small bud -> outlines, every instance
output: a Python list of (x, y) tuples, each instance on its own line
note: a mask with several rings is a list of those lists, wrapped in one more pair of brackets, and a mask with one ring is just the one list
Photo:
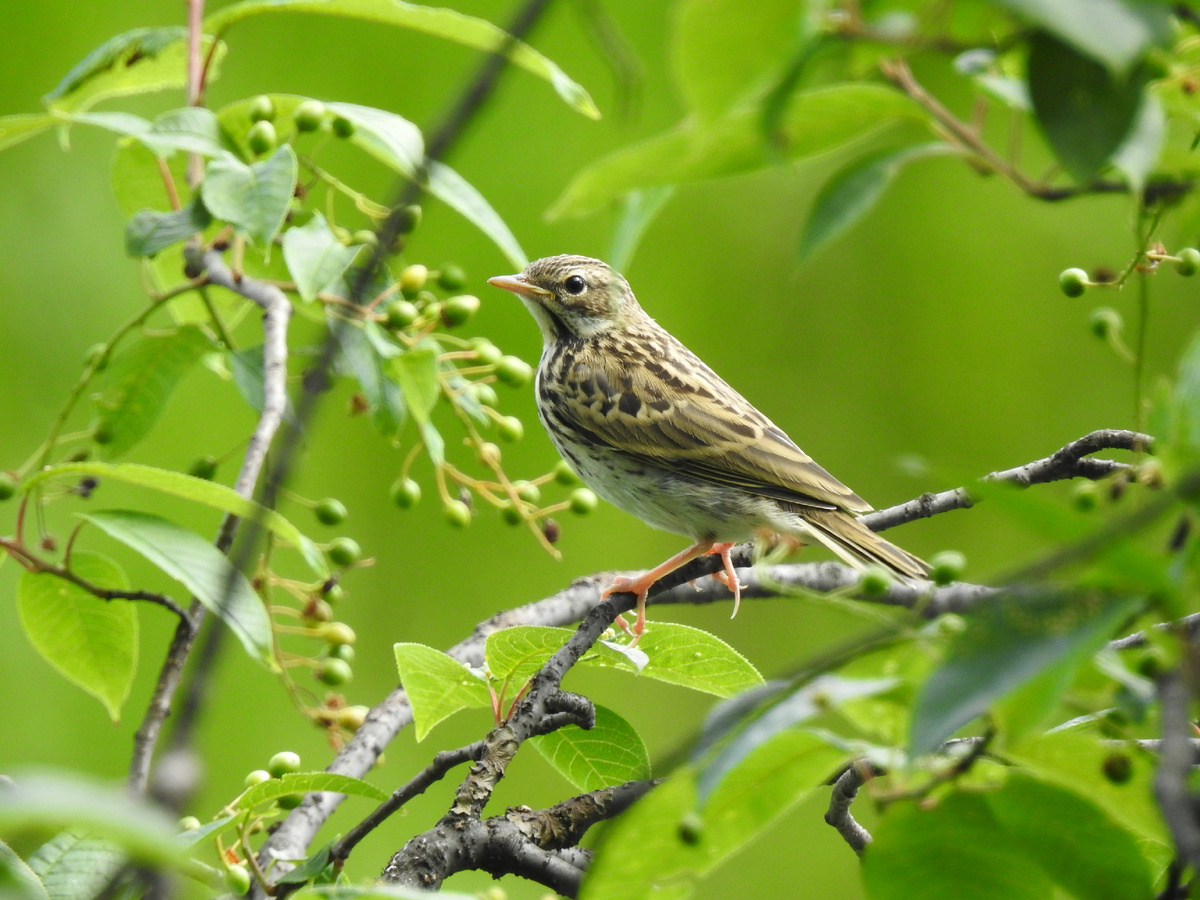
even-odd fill
[(268, 763), (267, 769), (272, 777), (279, 777), (283, 775), (298, 772), (301, 767), (301, 758), (297, 753), (290, 751), (280, 751), (272, 756)]
[(522, 439), (524, 432), (523, 424), (520, 419), (514, 416), (505, 416), (498, 421), (498, 432), (500, 437), (507, 442), (516, 442)]
[(437, 279), (438, 284), (443, 290), (450, 291), (460, 290), (466, 283), (466, 275), (462, 268), (451, 263), (447, 263), (440, 268)]
[(1195, 248), (1188, 247), (1178, 251), (1177, 255), (1178, 259), (1175, 265), (1177, 272), (1182, 275), (1189, 277), (1194, 275), (1200, 268), (1200, 251)]
[(598, 505), (598, 497), (593, 491), (585, 487), (581, 487), (574, 490), (570, 495), (569, 500), (570, 510), (577, 515), (587, 515), (594, 511)]
[(254, 123), (248, 131), (246, 137), (247, 145), (253, 154), (261, 156), (273, 151), (277, 145), (277, 134), (274, 126), (270, 121), (262, 120)]
[(1077, 268), (1070, 268), (1063, 271), (1059, 276), (1059, 287), (1067, 297), (1076, 298), (1082, 295), (1089, 283), (1088, 275), (1084, 270)]
[(452, 499), (444, 504), (443, 514), (447, 522), (454, 527), (462, 528), (468, 526), (471, 521), (471, 511), (467, 504), (460, 500)]
[(448, 327), (455, 327), (463, 325), (477, 313), (481, 305), (479, 298), (472, 295), (458, 295), (447, 299), (442, 303), (441, 318), (443, 323)]
[(251, 101), (248, 112), (251, 122), (268, 121), (274, 120), (276, 113), (273, 101), (269, 95), (259, 95)]
[(362, 553), (360, 545), (352, 538), (342, 536), (331, 541), (327, 551), (330, 560), (337, 565), (343, 567), (351, 565), (361, 557)]
[(421, 489), (419, 483), (410, 478), (399, 478), (391, 487), (391, 499), (396, 506), (406, 509), (414, 506), (419, 502), (421, 495)]
[(1120, 333), (1123, 328), (1123, 319), (1117, 311), (1108, 307), (1100, 307), (1092, 311), (1089, 317), (1089, 327), (1094, 335), (1101, 339), (1106, 339), (1111, 335)]
[(513, 387), (521, 387), (528, 384), (533, 374), (532, 367), (517, 357), (509, 355), (503, 357), (496, 366), (496, 376), (500, 382)]
[(423, 289), (426, 283), (428, 275), (428, 270), (426, 266), (419, 264), (413, 264), (404, 268), (399, 279), (400, 289), (404, 296), (410, 299)]
[(336, 114), (331, 123), (331, 127), (333, 132), (337, 137), (345, 139), (351, 137), (355, 131), (354, 123), (344, 117)]
[(331, 526), (339, 524), (347, 518), (347, 509), (337, 498), (324, 498), (314, 508), (314, 515), (320, 523)]
[(480, 445), (478, 452), (478, 458), (481, 463), (490, 467), (495, 467), (500, 464), (501, 456), (500, 448), (496, 444), (489, 442), (485, 442)]
[(320, 101), (309, 99), (298, 104), (293, 113), (293, 117), (296, 129), (300, 132), (313, 132), (320, 128), (326, 116), (326, 108)]
[(948, 550), (936, 554), (930, 561), (931, 566), (930, 579), (938, 585), (946, 585), (959, 579), (966, 565), (965, 556), (958, 551)]

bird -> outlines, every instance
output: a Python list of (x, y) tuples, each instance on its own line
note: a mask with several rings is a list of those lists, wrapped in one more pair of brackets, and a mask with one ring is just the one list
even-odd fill
[(556, 448), (594, 493), (653, 527), (688, 537), (694, 544), (640, 576), (618, 576), (601, 597), (627, 591), (637, 595), (637, 620), (632, 630), (634, 644), (646, 630), (645, 596), (656, 581), (700, 555), (717, 554), (723, 563), (716, 577), (733, 592), (735, 616), (742, 592), (729, 554), (732, 547), (765, 531), (824, 546), (858, 570), (876, 564), (911, 582), (927, 578), (929, 564), (871, 531), (857, 517), (873, 508), (808, 456), (783, 431), (643, 310), (625, 278), (602, 260), (576, 255), (559, 255), (531, 261), (521, 273), (491, 277), (487, 283), (516, 294), (538, 324), (544, 342), (534, 382), (538, 416)]

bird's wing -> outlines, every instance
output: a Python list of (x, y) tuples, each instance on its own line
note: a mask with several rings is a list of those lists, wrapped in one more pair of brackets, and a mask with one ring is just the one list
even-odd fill
[(576, 358), (563, 367), (558, 412), (583, 433), (586, 439), (702, 479), (808, 507), (866, 512), (872, 508), (803, 452), (790, 438), (674, 338), (661, 331), (649, 346), (643, 341), (628, 344), (630, 352), (588, 356), (585, 363)]

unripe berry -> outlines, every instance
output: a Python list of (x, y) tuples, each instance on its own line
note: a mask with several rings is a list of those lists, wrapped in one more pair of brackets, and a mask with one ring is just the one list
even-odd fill
[(224, 882), (228, 891), (235, 896), (243, 896), (247, 894), (251, 885), (251, 876), (246, 866), (242, 864), (227, 866), (224, 876)]
[(527, 502), (535, 504), (539, 502), (541, 498), (540, 490), (538, 486), (526, 480), (514, 481), (512, 486), (519, 497)]
[(346, 623), (340, 621), (327, 623), (317, 635), (331, 645), (350, 645), (356, 642), (356, 635), (353, 629)]
[(354, 705), (341, 708), (337, 711), (336, 720), (339, 726), (351, 732), (356, 731), (361, 727), (369, 713), (369, 708), (361, 705)]
[(351, 237), (351, 243), (373, 247), (378, 246), (378, 236), (372, 229), (361, 229), (354, 232)]
[(494, 365), (502, 359), (503, 355), (499, 348), (492, 341), (482, 337), (472, 338), (469, 344), (475, 352), (480, 363), (487, 365)]
[(446, 520), (450, 525), (461, 528), (465, 527), (470, 524), (472, 518), (470, 509), (465, 502), (455, 499), (451, 499), (445, 503), (443, 513)]
[(574, 490), (569, 497), (570, 510), (577, 515), (585, 515), (594, 511), (598, 505), (598, 498), (596, 494), (588, 488), (581, 487)]
[(188, 470), (188, 475), (205, 480), (212, 480), (216, 473), (218, 466), (218, 461), (214, 456), (208, 455), (204, 455), (193, 461)]
[(693, 846), (699, 844), (703, 837), (705, 828), (703, 818), (696, 811), (689, 811), (683, 815), (677, 826), (677, 834), (681, 842), (686, 845)]
[(1073, 486), (1071, 493), (1072, 504), (1078, 512), (1090, 512), (1096, 508), (1098, 501), (1098, 489), (1095, 483), (1091, 481), (1083, 481)]
[(441, 318), (446, 327), (456, 327), (466, 323), (477, 313), (481, 305), (479, 298), (472, 295), (459, 295), (446, 299), (442, 305)]
[(396, 506), (407, 509), (413, 507), (419, 502), (421, 495), (421, 489), (419, 483), (410, 478), (399, 478), (391, 487), (391, 499)]
[(500, 382), (513, 387), (521, 387), (528, 384), (534, 373), (531, 366), (515, 356), (503, 356), (496, 367), (496, 376)]
[(349, 138), (355, 133), (355, 124), (345, 117), (336, 114), (331, 123), (331, 127), (334, 134), (340, 138)]
[(263, 769), (257, 769), (250, 772), (246, 775), (243, 783), (246, 788), (251, 788), (257, 785), (265, 782), (269, 780), (273, 777), (271, 773)]
[(321, 662), (314, 671), (315, 678), (327, 686), (336, 687), (349, 683), (353, 677), (351, 665), (344, 660), (336, 658), (327, 658)]
[(275, 108), (271, 97), (264, 95), (259, 95), (252, 100), (248, 111), (249, 117), (252, 122), (256, 122), (265, 120), (269, 121), (274, 119), (276, 114)]
[(332, 607), (328, 601), (316, 596), (310, 598), (302, 612), (303, 618), (309, 623), (326, 623), (332, 621), (334, 615)]
[(1126, 753), (1117, 751), (1107, 756), (1102, 765), (1102, 770), (1106, 779), (1113, 784), (1120, 785), (1128, 783), (1133, 776), (1133, 766), (1131, 757)]
[(326, 655), (331, 658), (335, 658), (350, 663), (354, 662), (355, 654), (354, 647), (350, 644), (343, 643), (339, 644), (330, 645)]
[(891, 573), (879, 566), (870, 566), (861, 574), (858, 589), (861, 596), (868, 599), (881, 597), (886, 594), (892, 583)]
[(1076, 298), (1083, 294), (1088, 284), (1088, 275), (1084, 270), (1077, 268), (1070, 268), (1063, 271), (1059, 277), (1059, 287), (1067, 297)]
[(450, 291), (460, 290), (466, 282), (466, 275), (462, 268), (450, 263), (446, 263), (440, 268), (437, 280), (439, 285), (443, 290)]
[(361, 546), (351, 537), (339, 537), (332, 540), (327, 551), (331, 561), (342, 567), (349, 566), (358, 560), (362, 556)]
[(405, 207), (395, 214), (395, 221), (398, 234), (402, 235), (412, 233), (420, 224), (423, 217), (423, 212), (420, 205), (413, 204)]
[(1190, 277), (1200, 270), (1200, 251), (1195, 248), (1188, 247), (1177, 252), (1178, 259), (1175, 265), (1177, 272), (1182, 275)]
[(554, 471), (555, 480), (560, 484), (566, 486), (576, 485), (580, 483), (579, 477), (565, 460), (560, 460), (556, 465)]
[(339, 583), (332, 583), (321, 592), (329, 604), (336, 604), (342, 602), (345, 598), (346, 594), (345, 590)]
[(515, 526), (520, 524), (523, 520), (519, 510), (511, 501), (506, 501), (500, 508), (501, 516), (502, 520), (507, 524)]
[(424, 288), (428, 275), (428, 270), (426, 266), (419, 264), (414, 264), (405, 267), (400, 276), (399, 281), (401, 291), (405, 297), (411, 298)]
[(17, 479), (11, 474), (7, 472), (0, 472), (0, 501), (8, 500), (15, 494), (18, 483)]
[(267, 768), (271, 776), (277, 778), (283, 775), (298, 772), (301, 767), (301, 758), (297, 753), (290, 751), (280, 751), (272, 756), (268, 763)]
[(499, 400), (498, 396), (490, 384), (481, 383), (477, 383), (472, 387), (472, 391), (476, 399), (481, 405), (495, 407)]
[(112, 442), (115, 435), (110, 421), (106, 420), (99, 423), (92, 432), (92, 440), (99, 445), (106, 445)]
[(1094, 335), (1101, 339), (1106, 339), (1112, 334), (1119, 333), (1123, 328), (1123, 320), (1121, 316), (1116, 310), (1106, 307), (1101, 307), (1092, 311), (1089, 317), (1089, 326)]
[(181, 831), (193, 831), (198, 829), (202, 825), (196, 816), (185, 816), (179, 820), (178, 824)]
[(401, 330), (411, 325), (419, 317), (419, 311), (413, 303), (405, 299), (396, 299), (388, 304), (386, 308), (387, 326), (395, 330)]
[(523, 424), (517, 417), (511, 416), (505, 416), (498, 421), (498, 432), (500, 437), (507, 442), (515, 442), (522, 439), (524, 433)]
[(347, 513), (345, 506), (335, 498), (324, 498), (314, 508), (314, 515), (320, 523), (331, 526), (339, 524), (345, 520)]
[(287, 810), (292, 810), (299, 806), (303, 801), (304, 795), (300, 793), (293, 793), (276, 798), (276, 803), (280, 809)]
[(301, 102), (292, 113), (296, 129), (300, 132), (313, 132), (320, 128), (326, 116), (326, 107), (319, 101), (310, 99)]
[(490, 467), (494, 467), (499, 465), (501, 458), (501, 452), (499, 448), (496, 444), (489, 442), (485, 442), (479, 446), (478, 457), (481, 463)]
[(277, 146), (277, 134), (274, 126), (270, 121), (262, 120), (254, 123), (247, 132), (246, 141), (252, 153), (259, 156), (269, 153)]
[(958, 580), (961, 576), (966, 564), (965, 556), (958, 551), (948, 550), (937, 554), (930, 560), (931, 568), (930, 579), (938, 585), (945, 585)]

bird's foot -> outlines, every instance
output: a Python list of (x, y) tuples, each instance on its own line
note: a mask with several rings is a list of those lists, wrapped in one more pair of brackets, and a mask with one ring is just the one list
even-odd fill
[(637, 599), (637, 618), (631, 629), (623, 616), (618, 616), (614, 622), (633, 638), (629, 646), (635, 646), (644, 632), (646, 623), (645, 614), (645, 605), (647, 593), (658, 577), (650, 578), (653, 572), (649, 572), (637, 578), (621, 575), (616, 576), (611, 585), (602, 592), (601, 599), (606, 599), (614, 593), (633, 593)]
[(707, 555), (719, 555), (724, 565), (724, 569), (714, 573), (712, 577), (727, 587), (734, 595), (734, 606), (731, 618), (735, 617), (739, 609), (741, 592), (744, 586), (740, 585), (730, 555), (730, 549), (736, 545), (731, 542), (726, 543), (716, 543), (707, 551)]

